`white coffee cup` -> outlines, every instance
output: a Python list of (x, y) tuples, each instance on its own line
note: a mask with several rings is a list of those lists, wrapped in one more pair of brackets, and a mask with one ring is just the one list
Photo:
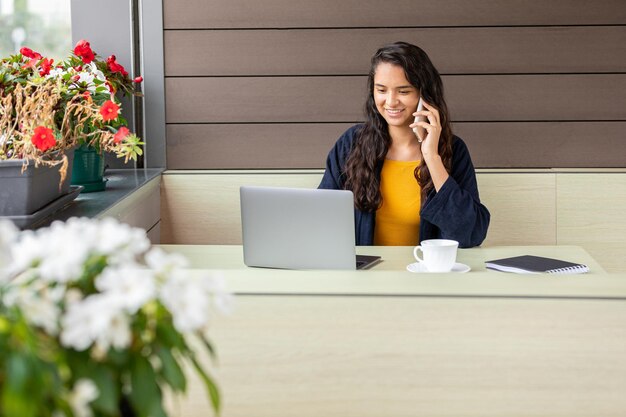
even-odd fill
[[(422, 241), (419, 246), (415, 246), (413, 253), (416, 260), (424, 266), (427, 271), (432, 272), (447, 272), (451, 271), (456, 261), (456, 257), (458, 245), (457, 241), (445, 239), (431, 239)], [(418, 251), (423, 252), (423, 259), (418, 256)]]

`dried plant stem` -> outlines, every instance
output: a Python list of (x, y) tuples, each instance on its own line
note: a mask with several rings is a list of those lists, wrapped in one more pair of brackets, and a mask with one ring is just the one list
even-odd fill
[(23, 86), (18, 84), (11, 93), (1, 99), (0, 126), (0, 131), (5, 138), (3, 148), (11, 141), (14, 154), (12, 158), (32, 159), (36, 165), (43, 163), (47, 165), (56, 165), (62, 162), (42, 158), (40, 151), (34, 146), (31, 140), (34, 130), (38, 126), (47, 126), (52, 127), (54, 123), (55, 108), (61, 97), (54, 82), (47, 82), (40, 84), (27, 84)]

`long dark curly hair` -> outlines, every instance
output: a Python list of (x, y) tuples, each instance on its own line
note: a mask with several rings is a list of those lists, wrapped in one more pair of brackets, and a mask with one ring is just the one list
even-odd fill
[[(380, 193), (380, 182), (377, 176), (377, 170), (385, 158), (391, 143), (387, 122), (377, 109), (374, 97), (374, 78), (377, 67), (380, 63), (389, 63), (403, 67), (407, 79), (419, 92), (424, 100), (438, 109), (442, 128), (438, 146), (438, 150), (446, 170), (450, 172), (452, 156), (452, 134), (447, 106), (445, 102), (442, 80), (426, 53), (420, 47), (404, 42), (396, 42), (379, 49), (372, 57), (368, 81), (368, 96), (365, 106), (366, 120), (356, 139), (350, 154), (347, 159), (345, 170), (345, 188), (353, 191), (357, 208), (362, 211), (375, 211), (382, 203), (382, 197)], [(421, 189), (422, 205), (428, 193), (434, 186), (426, 164), (422, 160), (413, 173)]]

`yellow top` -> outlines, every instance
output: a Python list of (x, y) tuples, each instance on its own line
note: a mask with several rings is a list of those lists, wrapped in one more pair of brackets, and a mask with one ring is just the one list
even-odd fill
[(418, 244), (419, 236), (421, 190), (414, 175), (414, 171), (420, 161), (400, 161), (385, 159), (382, 170), (380, 188), (382, 199), (382, 205), (376, 212), (374, 235), (374, 245), (383, 246), (413, 246)]

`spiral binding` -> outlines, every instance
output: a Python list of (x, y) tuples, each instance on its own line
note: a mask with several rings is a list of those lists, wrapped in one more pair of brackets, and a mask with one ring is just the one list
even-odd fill
[(555, 269), (547, 271), (546, 272), (550, 274), (568, 274), (585, 273), (589, 271), (589, 269), (586, 265), (582, 264), (572, 267), (568, 267)]

